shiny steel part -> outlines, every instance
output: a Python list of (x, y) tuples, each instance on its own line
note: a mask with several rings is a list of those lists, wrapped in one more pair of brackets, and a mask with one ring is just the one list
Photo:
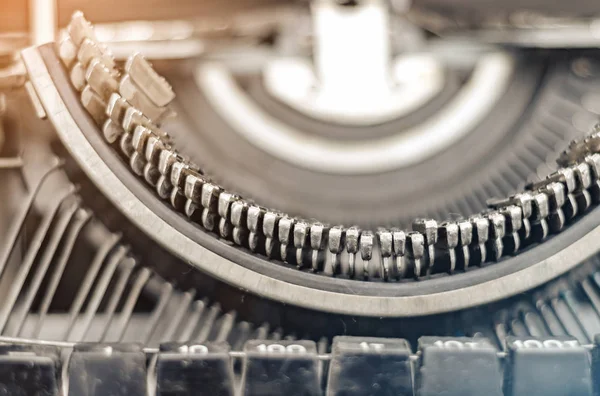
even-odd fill
[[(183, 210), (188, 217), (195, 218), (209, 231), (213, 231), (220, 215), (223, 224), (220, 230), (221, 237), (230, 239), (228, 223), (229, 206), (235, 198), (209, 181), (195, 165), (183, 160), (174, 162), (171, 169), (164, 167), (159, 171), (159, 160), (163, 152), (173, 153), (162, 133), (150, 122), (132, 123), (128, 114), (136, 114), (136, 108), (150, 120), (160, 121), (160, 115), (163, 111), (151, 104), (152, 100), (135, 87), (136, 75), (124, 74), (119, 85), (119, 94), (115, 93), (116, 88), (106, 90), (100, 82), (93, 84), (88, 71), (86, 77), (88, 85), (82, 89), (86, 82), (77, 81), (74, 85), (82, 94), (83, 104), (99, 125), (115, 124), (122, 125), (121, 150), (129, 158), (132, 169), (138, 175), (144, 174), (147, 181), (154, 187), (160, 182), (160, 178), (169, 179), (172, 189), (169, 195), (172, 205), (177, 209)], [(522, 226), (523, 210), (515, 206), (519, 219), (514, 220), (512, 213), (508, 218), (509, 235), (505, 237), (506, 224), (502, 213), (507, 205), (499, 205), (500, 213), (486, 213), (481, 220), (486, 227), (477, 226), (478, 234), (473, 247), (478, 254), (469, 255), (469, 262), (460, 263), (463, 268), (491, 260), (496, 261), (503, 256), (505, 238), (511, 253), (515, 253), (522, 243), (529, 243), (529, 231), (525, 232), (527, 238), (521, 238), (518, 233)], [(267, 238), (266, 253), (287, 263), (295, 264), (301, 269), (304, 265), (302, 252), (304, 248), (301, 239), (295, 242), (298, 252), (295, 256), (290, 252), (292, 235), (301, 235), (304, 222), (273, 213), (272, 229), (263, 231)], [(435, 251), (438, 229), (434, 221), (415, 222), (408, 250), (408, 264), (414, 276), (430, 275), (436, 266)], [(353, 279), (356, 274), (356, 256), (360, 242), (364, 278), (373, 276), (386, 277), (386, 271), (380, 259), (379, 271), (369, 272), (368, 263), (372, 257), (373, 238), (362, 238), (360, 229), (354, 227), (347, 230), (348, 275)], [(555, 180), (551, 176), (546, 183), (542, 182), (532, 188), (531, 199), (539, 207), (535, 221), (540, 224), (531, 241), (538, 242), (546, 238), (548, 231), (547, 218), (550, 214), (548, 209), (542, 210), (541, 202), (548, 208), (547, 198), (553, 192), (543, 193), (545, 186)], [(591, 188), (593, 192), (582, 197), (579, 212), (590, 206), (592, 193), (598, 200), (597, 186), (580, 177), (581, 189)], [(104, 112), (105, 102), (110, 95), (110, 102), (126, 99), (123, 104), (128, 107), (122, 120), (111, 105)], [(150, 79), (159, 84), (164, 82), (157, 74), (147, 74), (148, 66), (137, 70), (144, 75), (136, 80)], [(169, 86), (163, 88), (163, 96), (168, 95), (160, 102), (166, 104), (173, 99)], [(325, 272), (326, 261), (312, 263), (313, 270)], [(554, 211), (561, 213), (565, 199), (555, 199)], [(75, 15), (73, 26), (87, 26), (80, 15)], [(450, 259), (450, 269), (436, 267), (435, 272), (446, 271), (452, 272), (457, 263)], [(564, 225), (564, 221), (559, 221), (551, 231), (558, 232)], [(123, 89), (123, 81), (128, 81), (130, 87), (126, 94)], [(315, 257), (319, 257), (318, 251), (326, 246), (324, 239), (322, 245), (316, 248)], [(596, 159), (592, 159), (590, 164), (584, 162), (580, 165), (588, 169)], [(279, 252), (273, 250), (271, 244), (279, 242)], [(569, 219), (577, 212), (577, 207), (572, 207)], [(216, 211), (217, 201), (221, 201), (221, 211)], [(146, 147), (146, 141), (156, 142)], [(221, 194), (226, 194), (226, 199), (220, 200)], [(83, 41), (73, 37), (73, 42)], [(125, 67), (131, 74), (133, 69)], [(107, 76), (105, 80), (110, 81), (111, 77)], [(87, 36), (92, 37), (91, 31)]]
[[(50, 119), (72, 153), (93, 180), (99, 181), (99, 187), (139, 228), (151, 235), (162, 235), (161, 243), (183, 259), (194, 264), (215, 277), (269, 298), (306, 307), (313, 307), (317, 301), (319, 309), (341, 313), (380, 316), (422, 315), (470, 306), (490, 301), (531, 288), (567, 270), (594, 252), (593, 238), (600, 234), (600, 229), (594, 228), (565, 250), (559, 251), (520, 271), (455, 290), (451, 290), (416, 296), (403, 296), (402, 287), (393, 289), (381, 284), (380, 291), (392, 292), (392, 296), (365, 296), (313, 289), (278, 280), (247, 269), (207, 250), (182, 234), (140, 202), (97, 155), (80, 131), (79, 126), (69, 112), (55, 86), (39, 51), (31, 48), (23, 53), (30, 76)], [(187, 162), (178, 175), (186, 174), (186, 179), (171, 176), (172, 191), (171, 202), (177, 208), (188, 206), (190, 201), (202, 207), (200, 219), (205, 228), (211, 228), (218, 218), (216, 203), (222, 191), (205, 179)], [(472, 219), (478, 233), (471, 238), (471, 261), (482, 262), (487, 248), (492, 251), (491, 258), (500, 259), (506, 227), (502, 217), (491, 212)], [(436, 243), (427, 226), (423, 233), (415, 231), (408, 234), (407, 258), (413, 275), (418, 276), (428, 271), (437, 256), (432, 259), (431, 244)], [(534, 197), (536, 204), (531, 216), (523, 219), (532, 222), (532, 239), (540, 242), (547, 234), (547, 219), (549, 212), (546, 208), (547, 196), (543, 189), (524, 193)], [(133, 130), (144, 127), (130, 125), (123, 121), (124, 131), (121, 140), (126, 155), (140, 160), (150, 167), (156, 166), (156, 157), (139, 148), (130, 148)], [(598, 172), (595, 168), (592, 179), (578, 178), (572, 191), (585, 208), (597, 198), (596, 185)], [(182, 190), (188, 175), (193, 175), (202, 185), (200, 203), (193, 194), (186, 196)], [(370, 260), (369, 242), (365, 242), (358, 236), (363, 261)], [(575, 166), (597, 164), (598, 154), (591, 154)], [(501, 201), (497, 206), (502, 209), (510, 203)], [(170, 166), (175, 169), (175, 164), (181, 164), (179, 158)], [(47, 47), (43, 50), (47, 53), (53, 52)], [(140, 158), (141, 150), (146, 158)], [(522, 208), (521, 213), (529, 213)]]
[[(173, 98), (170, 89), (158, 75), (148, 72), (148, 64), (137, 71), (141, 76), (125, 74), (121, 79), (118, 92), (125, 97), (121, 99), (116, 90), (116, 82), (105, 90), (102, 80), (93, 84), (89, 71), (85, 77), (89, 85), (82, 89), (86, 82), (77, 81), (74, 86), (82, 92), (82, 101), (84, 106), (92, 115), (97, 124), (106, 126), (114, 124), (122, 126), (121, 149), (130, 160), (130, 165), (135, 174), (142, 175), (153, 186), (157, 186), (162, 178), (169, 179), (172, 189), (169, 195), (172, 205), (200, 223), (209, 231), (213, 231), (218, 222), (222, 223), (219, 230), (221, 237), (230, 239), (229, 222), (229, 207), (233, 201), (241, 199), (233, 196), (209, 181), (197, 167), (182, 158), (159, 170), (160, 157), (173, 153), (164, 135), (150, 120), (159, 121), (162, 110), (151, 103), (152, 99), (136, 88), (135, 80), (140, 81), (147, 79), (163, 86), (161, 103), (167, 104)], [(476, 222), (477, 235), (470, 248), (475, 254), (468, 254), (468, 262), (459, 263), (463, 268), (488, 261), (498, 261), (504, 254), (504, 243), (508, 244), (507, 252), (516, 253), (522, 245), (541, 241), (547, 237), (549, 231), (548, 218), (553, 226), (551, 231), (558, 232), (564, 227), (565, 221), (562, 207), (566, 201), (565, 190), (547, 189), (548, 184), (555, 183), (556, 176), (551, 176), (544, 182), (537, 183), (527, 194), (537, 210), (531, 216), (534, 232), (524, 231), (519, 235), (524, 223), (529, 223), (530, 218), (524, 215), (521, 207), (506, 203), (496, 204), (497, 212), (484, 213)], [(310, 224), (273, 213), (269, 230), (263, 229), (266, 238), (265, 254), (302, 268), (304, 264), (303, 251)], [(438, 227), (434, 221), (417, 221), (414, 225), (414, 233), (410, 234), (407, 254), (409, 273), (417, 278), (436, 272), (453, 271), (457, 264), (453, 258), (442, 266), (436, 262), (435, 249), (437, 242)], [(581, 153), (581, 157), (590, 155), (586, 162), (581, 158), (558, 176), (569, 170), (571, 177), (564, 179), (569, 192), (579, 197), (568, 200), (577, 204), (568, 209), (569, 219), (588, 208), (592, 202), (598, 200), (598, 164), (600, 157), (589, 149)], [(353, 279), (356, 274), (356, 255), (360, 244), (364, 277), (386, 277), (389, 272), (384, 266), (378, 248), (375, 256), (380, 264), (378, 270), (369, 272), (368, 263), (373, 257), (374, 240), (368, 232), (352, 227), (346, 233), (348, 260), (347, 274)], [(328, 243), (320, 237), (321, 243), (312, 249), (316, 260), (310, 267), (317, 272), (326, 272), (325, 255), (317, 254)], [(105, 102), (110, 97), (111, 104), (126, 99), (123, 104), (127, 109), (124, 117), (111, 106), (107, 108)], [(141, 109), (139, 113), (148, 115), (149, 122), (136, 123), (128, 114), (136, 114), (136, 107)], [(71, 31), (82, 31), (76, 26), (87, 26), (80, 15), (75, 15)], [(129, 81), (128, 95), (124, 95), (123, 81)], [(297, 252), (295, 256), (290, 252), (293, 236)], [(279, 249), (274, 251), (272, 244), (279, 242)], [(552, 213), (558, 222), (550, 217), (550, 207), (554, 208)], [(586, 175), (574, 179), (573, 174), (582, 174)], [(84, 41), (72, 36), (73, 42)], [(112, 78), (108, 74), (104, 80), (109, 82)], [(337, 271), (337, 258), (332, 269)], [(90, 31), (85, 35), (90, 38), (94, 35)], [(217, 204), (220, 200), (221, 209), (217, 211)], [(128, 67), (129, 73), (135, 73), (134, 69)], [(574, 186), (578, 180), (581, 186)], [(164, 182), (162, 187), (157, 192), (164, 190)]]

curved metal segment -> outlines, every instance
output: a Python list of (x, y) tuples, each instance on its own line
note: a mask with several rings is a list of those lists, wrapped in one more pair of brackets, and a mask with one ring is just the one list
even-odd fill
[[(70, 153), (103, 194), (137, 227), (170, 252), (208, 275), (257, 295), (277, 301), (306, 308), (342, 314), (365, 316), (392, 317), (430, 315), (474, 306), (493, 301), (531, 289), (567, 271), (595, 253), (600, 231), (600, 208), (592, 211), (564, 231), (538, 246), (490, 267), (452, 276), (452, 282), (441, 278), (403, 284), (371, 283), (322, 278), (318, 276), (280, 267), (225, 244), (202, 232), (180, 217), (172, 216), (187, 224), (182, 228), (173, 226), (164, 213), (168, 209), (164, 205), (150, 206), (139, 197), (144, 193), (134, 193), (136, 181), (126, 184), (127, 179), (120, 179), (85, 136), (83, 129), (94, 129), (101, 135), (93, 121), (81, 106), (77, 107), (65, 95), (73, 89), (67, 84), (60, 86), (66, 79), (62, 67), (52, 45), (26, 49), (22, 54), (31, 82), (36, 90), (50, 120)], [(202, 239), (204, 244), (199, 244), (195, 239)], [(243, 258), (234, 262), (233, 257)], [(149, 196), (150, 191), (142, 189)]]

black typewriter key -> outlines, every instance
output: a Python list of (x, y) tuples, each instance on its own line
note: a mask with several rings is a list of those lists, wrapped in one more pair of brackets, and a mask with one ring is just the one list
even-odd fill
[(451, 396), (502, 396), (502, 377), (500, 363), (497, 354), (497, 350), (488, 339), (480, 338), (470, 338), (462, 337), (458, 338), (440, 337), (420, 337), (418, 347), (420, 354), (420, 368), (417, 374), (417, 396), (436, 396), (440, 395)]
[(410, 359), (411, 352), (409, 343), (403, 339), (368, 338), (340, 336), (333, 339), (332, 358), (330, 365), (327, 392), (327, 396), (392, 396), (413, 395), (413, 380), (412, 365)]
[(230, 346), (224, 343), (186, 344), (165, 344), (161, 346), (156, 365), (157, 387), (157, 396), (234, 396), (234, 380), (231, 360), (229, 356)]
[(242, 377), (243, 396), (264, 396), (268, 395), (307, 396), (320, 395), (321, 393), (316, 344), (311, 341), (279, 341), (251, 340), (244, 345), (245, 358)]
[(504, 392), (506, 396), (587, 396), (592, 394), (592, 386), (590, 360), (587, 352), (576, 339), (567, 337), (545, 338), (526, 337), (522, 338), (509, 337), (506, 341), (507, 359), (505, 365)]
[(80, 344), (75, 346), (69, 360), (68, 371), (69, 396), (146, 396), (147, 391), (146, 380), (146, 357), (140, 346), (136, 344)]
[(1, 345), (0, 348), (0, 396), (59, 396), (59, 354), (57, 349), (53, 347), (38, 346)]

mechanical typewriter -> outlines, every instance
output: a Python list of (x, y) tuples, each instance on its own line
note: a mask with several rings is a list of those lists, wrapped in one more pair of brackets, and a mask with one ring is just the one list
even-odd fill
[(0, 394), (24, 396), (163, 395), (310, 396), (415, 395), (600, 395), (600, 287), (600, 17), (600, 4), (593, 1), (356, 0), (134, 1), (33, 0), (3, 2), (0, 20)]

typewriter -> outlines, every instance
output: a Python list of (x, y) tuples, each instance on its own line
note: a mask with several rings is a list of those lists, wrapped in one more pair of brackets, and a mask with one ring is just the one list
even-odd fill
[(4, 0), (0, 12), (0, 394), (14, 396), (360, 396), (407, 395), (590, 396), (600, 394), (600, 10), (598, 1), (384, 0), (280, 0), (178, 1)]

